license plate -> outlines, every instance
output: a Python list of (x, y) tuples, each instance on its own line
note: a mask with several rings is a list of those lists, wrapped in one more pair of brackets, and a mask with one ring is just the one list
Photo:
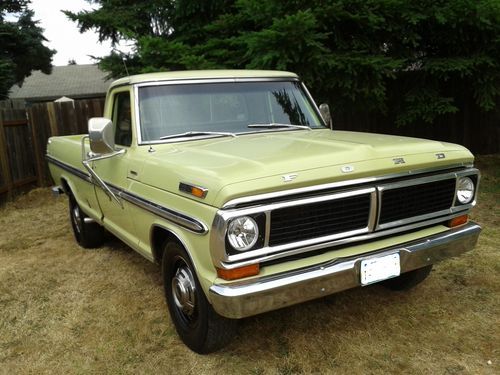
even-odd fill
[(366, 285), (401, 275), (400, 274), (400, 258), (399, 253), (395, 253), (389, 255), (362, 260), (360, 268), (361, 280), (361, 285)]

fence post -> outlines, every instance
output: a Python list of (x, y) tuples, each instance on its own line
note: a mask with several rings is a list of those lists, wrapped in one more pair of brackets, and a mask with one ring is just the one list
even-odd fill
[(9, 197), (12, 192), (13, 184), (12, 177), (10, 171), (10, 165), (8, 152), (4, 129), (3, 118), (1, 111), (0, 113), (0, 167), (5, 183), (5, 187)]
[(44, 182), (43, 179), (43, 169), (44, 167), (42, 159), (41, 160), (42, 154), (41, 149), (38, 140), (37, 128), (33, 122), (33, 118), (32, 109), (26, 108), (26, 115), (29, 127), (30, 127), (32, 139), (33, 149), (35, 157), (35, 165), (37, 181), (37, 186), (42, 187)]

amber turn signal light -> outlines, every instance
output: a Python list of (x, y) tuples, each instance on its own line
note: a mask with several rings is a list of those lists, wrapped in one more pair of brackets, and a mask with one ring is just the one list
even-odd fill
[(217, 268), (217, 275), (221, 278), (227, 280), (233, 280), (256, 275), (260, 272), (260, 268), (259, 264), (253, 264), (251, 265), (245, 266), (233, 269), (221, 269)]
[(462, 215), (452, 219), (448, 222), (448, 226), (451, 228), (465, 224), (468, 222), (468, 215)]
[(196, 187), (191, 187), (191, 194), (199, 198), (204, 198), (206, 194), (206, 190), (205, 192), (203, 189)]

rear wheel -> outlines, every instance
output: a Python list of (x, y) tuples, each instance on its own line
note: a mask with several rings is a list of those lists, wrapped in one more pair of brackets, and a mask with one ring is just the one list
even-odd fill
[(102, 245), (105, 237), (104, 228), (100, 225), (88, 217), (81, 209), (73, 195), (69, 195), (69, 203), (70, 219), (76, 241), (82, 248), (96, 248)]
[(216, 313), (206, 298), (198, 280), (192, 263), (186, 252), (177, 242), (167, 242), (164, 247), (162, 263), (163, 278), (166, 298), (170, 315), (177, 332), (184, 343), (192, 350), (200, 354), (207, 354), (222, 348), (229, 343), (235, 333), (237, 321), (225, 318)]
[(404, 273), (397, 277), (386, 280), (380, 283), (384, 286), (392, 290), (401, 291), (408, 290), (414, 287), (424, 281), (429, 275), (434, 265), (429, 265), (424, 267)]

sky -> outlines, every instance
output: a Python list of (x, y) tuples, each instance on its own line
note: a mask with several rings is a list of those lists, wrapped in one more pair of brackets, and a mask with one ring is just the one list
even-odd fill
[[(96, 62), (89, 55), (102, 57), (110, 53), (111, 47), (109, 42), (99, 43), (97, 33), (90, 31), (82, 34), (78, 32), (77, 24), (69, 20), (60, 10), (78, 11), (83, 10), (89, 10), (96, 6), (90, 4), (83, 0), (31, 0), (31, 5), (28, 7), (36, 13), (34, 19), (40, 21), (39, 25), (44, 29), (44, 36), (49, 41), (44, 44), (50, 48), (58, 51), (53, 57), (52, 64), (56, 66), (67, 65), (69, 60), (74, 59), (77, 64), (87, 64)], [(125, 45), (116, 47), (120, 50), (125, 52), (131, 49)]]

